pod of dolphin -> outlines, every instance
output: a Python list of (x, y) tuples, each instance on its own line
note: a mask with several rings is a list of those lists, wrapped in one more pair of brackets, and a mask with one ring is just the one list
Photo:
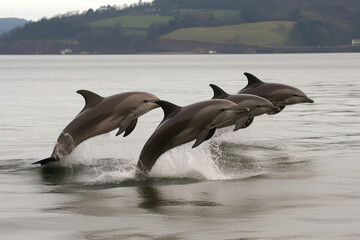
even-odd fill
[(266, 83), (249, 73), (244, 73), (248, 80), (248, 84), (236, 94), (229, 94), (216, 85), (210, 84), (214, 94), (212, 99), (203, 101), (182, 107), (160, 99), (152, 94), (144, 92), (126, 92), (106, 97), (102, 97), (92, 92), (85, 90), (76, 91), (85, 98), (85, 106), (81, 111), (65, 128), (61, 133), (50, 157), (33, 163), (43, 165), (60, 160), (71, 153), (80, 143), (92, 137), (107, 133), (118, 128), (117, 136), (123, 133), (124, 138), (131, 133), (136, 126), (139, 117), (157, 107), (161, 107), (164, 112), (164, 118), (154, 132), (146, 142), (140, 154), (137, 165), (137, 176), (145, 176), (149, 173), (159, 157), (167, 151), (180, 145), (196, 140), (192, 147), (194, 148), (212, 137), (217, 129), (234, 125), (234, 131), (245, 128), (251, 125), (255, 117), (264, 114), (276, 114), (283, 110), (287, 105), (302, 103), (314, 103), (312, 99), (308, 98), (304, 92), (292, 86), (275, 83)]

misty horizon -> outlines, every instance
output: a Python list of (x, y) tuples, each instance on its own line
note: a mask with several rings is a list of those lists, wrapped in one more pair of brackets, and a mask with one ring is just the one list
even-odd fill
[[(60, 3), (54, 4), (45, 0), (28, 1), (22, 0), (12, 0), (14, 1), (9, 1), (4, 4), (3, 5), (0, 10), (0, 18), (15, 18), (24, 19), (28, 21), (37, 21), (43, 18), (51, 18), (57, 15), (65, 14), (71, 12), (80, 12), (86, 11), (91, 8), (95, 10), (96, 9), (102, 6), (112, 5), (122, 6), (125, 4), (129, 5), (135, 3), (140, 2), (136, 0), (108, 1), (94, 0), (87, 1), (81, 0), (76, 2), (67, 0), (61, 1)], [(141, 1), (144, 2), (150, 2), (152, 1), (146, 0)]]

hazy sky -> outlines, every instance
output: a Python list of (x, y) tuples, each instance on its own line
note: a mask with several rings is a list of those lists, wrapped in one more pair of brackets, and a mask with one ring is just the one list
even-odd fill
[[(49, 18), (57, 14), (62, 14), (71, 11), (79, 10), (81, 12), (90, 8), (96, 9), (101, 6), (110, 4), (111, 5), (120, 5), (127, 4), (136, 3), (139, 1), (137, 0), (75, 0), (1, 0), (0, 9), (0, 18), (12, 17), (23, 18), (35, 21), (40, 19), (43, 17), (47, 17)], [(143, 2), (150, 2), (150, 0), (143, 0)]]

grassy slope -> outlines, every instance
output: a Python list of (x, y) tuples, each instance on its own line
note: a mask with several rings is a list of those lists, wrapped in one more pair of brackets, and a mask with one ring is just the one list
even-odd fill
[(212, 13), (215, 17), (216, 18), (221, 18), (227, 16), (235, 16), (240, 12), (237, 10), (231, 10), (221, 9), (217, 10), (205, 9), (177, 9), (182, 13), (180, 14), (191, 13)]
[(261, 46), (285, 46), (287, 43), (289, 35), (295, 22), (285, 21), (273, 21), (271, 22), (262, 22), (241, 24), (215, 27), (206, 27), (186, 28), (180, 29), (165, 35), (161, 38), (180, 40), (187, 40), (222, 43), (228, 43)]
[(123, 16), (96, 21), (89, 24), (94, 27), (115, 27), (119, 25), (125, 28), (130, 28), (147, 29), (151, 24), (156, 23), (165, 23), (174, 18), (170, 16), (158, 16), (144, 15), (140, 15), (138, 16)]

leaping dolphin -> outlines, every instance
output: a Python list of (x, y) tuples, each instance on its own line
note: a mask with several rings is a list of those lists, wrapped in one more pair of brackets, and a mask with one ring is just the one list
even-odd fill
[(117, 136), (124, 132), (124, 137), (130, 134), (134, 129), (137, 123), (138, 117), (159, 106), (154, 102), (160, 99), (159, 98), (149, 93), (143, 92), (130, 92), (122, 93), (106, 97), (102, 97), (88, 90), (78, 90), (77, 93), (83, 96), (85, 100), (85, 106), (79, 114), (67, 125), (58, 138), (57, 142), (50, 157), (33, 163), (43, 165), (51, 162), (60, 160), (63, 157), (70, 154), (80, 143), (92, 137), (107, 133), (119, 127), (119, 129), (116, 135)]
[(265, 98), (271, 102), (272, 102), (274, 106), (279, 107), (282, 111), (286, 105), (290, 105), (300, 103), (315, 103), (312, 99), (308, 98), (306, 94), (300, 90), (294, 87), (288, 85), (275, 83), (269, 83), (263, 82), (259, 79), (253, 75), (245, 72), (244, 74), (247, 78), (248, 82), (247, 86), (238, 92), (240, 94), (244, 94), (243, 93), (256, 95)]
[(218, 128), (226, 127), (235, 124), (234, 131), (244, 128), (248, 127), (253, 121), (254, 117), (267, 113), (271, 113), (280, 111), (280, 108), (276, 107), (268, 100), (264, 98), (255, 95), (247, 94), (229, 94), (222, 89), (216, 85), (210, 83), (210, 87), (213, 89), (214, 95), (212, 99), (224, 99), (229, 100), (233, 102), (242, 107), (248, 107), (250, 112), (245, 113), (237, 119), (234, 119), (225, 123), (221, 124)]
[(236, 118), (241, 114), (250, 110), (247, 108), (241, 107), (231, 101), (220, 99), (213, 100), (209, 100), (196, 103), (184, 107), (180, 107), (167, 101), (155, 101), (164, 110), (164, 119), (146, 142), (140, 154), (137, 166), (138, 168), (138, 175), (143, 174), (145, 175), (150, 172), (157, 159), (168, 150), (196, 139), (193, 148), (199, 145), (203, 142), (211, 138), (215, 132), (217, 126)]

